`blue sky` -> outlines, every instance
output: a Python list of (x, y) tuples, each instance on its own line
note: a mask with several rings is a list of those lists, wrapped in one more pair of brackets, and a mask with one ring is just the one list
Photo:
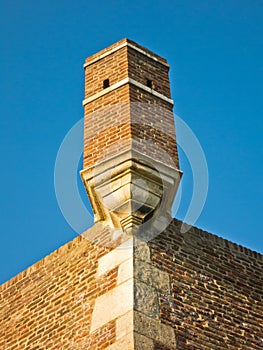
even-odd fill
[[(1, 30), (0, 34), (1, 66), (0, 142), (1, 146), (1, 209), (0, 282), (7, 280), (76, 236), (65, 220), (57, 204), (54, 188), (54, 166), (57, 152), (66, 133), (83, 115), (82, 103), (84, 79), (82, 66), (86, 57), (125, 37), (129, 38), (165, 57), (171, 66), (170, 75), (172, 96), (175, 101), (175, 111), (188, 125), (196, 135), (204, 151), (208, 165), (210, 183), (207, 200), (197, 226), (257, 251), (263, 252), (261, 223), (262, 211), (262, 150), (263, 6), (262, 0), (210, 0), (105, 1), (29, 1), (1, 1)], [(183, 219), (191, 193), (191, 169), (182, 152), (180, 159), (183, 172), (183, 203), (177, 217)]]

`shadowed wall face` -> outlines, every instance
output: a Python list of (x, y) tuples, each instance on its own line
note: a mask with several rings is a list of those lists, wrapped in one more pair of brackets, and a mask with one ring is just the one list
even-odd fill
[(159, 316), (162, 323), (170, 325), (175, 329), (177, 349), (247, 349), (260, 349), (263, 345), (262, 333), (263, 329), (263, 285), (262, 281), (263, 271), (263, 259), (262, 255), (196, 228), (192, 228), (187, 234), (180, 234), (181, 222), (174, 220), (173, 224), (152, 241), (148, 243), (150, 249), (151, 263), (156, 267), (169, 275), (170, 284), (169, 293), (158, 293), (158, 304)]

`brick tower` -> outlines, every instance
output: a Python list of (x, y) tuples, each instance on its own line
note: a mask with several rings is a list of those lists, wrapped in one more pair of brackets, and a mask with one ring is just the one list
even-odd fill
[[(161, 290), (167, 288), (169, 276), (149, 265), (149, 252), (145, 245), (145, 241), (163, 231), (171, 221), (171, 208), (180, 179), (181, 173), (179, 169), (173, 114), (173, 102), (170, 97), (169, 66), (166, 60), (128, 39), (124, 39), (102, 51), (86, 59), (85, 66), (85, 98), (83, 102), (85, 115), (84, 134), (84, 168), (81, 175), (92, 205), (96, 223), (105, 227), (108, 234), (96, 236), (96, 243), (108, 245), (115, 248), (98, 260), (98, 276), (102, 276), (114, 269), (118, 269), (117, 285), (108, 292), (96, 297), (91, 322), (91, 330), (93, 334), (115, 319), (116, 325), (116, 342), (113, 348), (138, 349), (143, 348), (151, 349), (152, 335), (148, 337), (136, 333), (136, 328), (142, 328), (157, 332), (157, 337), (162, 339), (164, 344), (171, 346), (175, 345), (172, 327), (159, 324), (155, 302), (156, 296), (156, 286)], [(150, 284), (146, 288), (145, 280)]]
[(122, 230), (129, 235), (150, 219), (155, 226), (166, 226), (171, 219), (171, 207), (180, 180), (180, 176), (174, 126), (173, 110), (173, 102), (170, 97), (170, 87), (168, 75), (169, 67), (166, 60), (133, 42), (125, 39), (86, 59), (85, 68), (85, 98), (83, 102), (85, 114), (84, 149), (84, 169), (81, 174), (95, 214), (95, 220), (107, 223), (114, 227)]
[(164, 59), (131, 41), (125, 39), (87, 59), (85, 65), (85, 95), (84, 166), (81, 175), (94, 211), (95, 224), (85, 232), (5, 283), (0, 288), (0, 349), (7, 350), (173, 350), (261, 350), (263, 346), (263, 316), (262, 289), (263, 255), (193, 227), (184, 235), (180, 230), (182, 222), (171, 218), (171, 207), (181, 176), (179, 169), (168, 75), (169, 66)]

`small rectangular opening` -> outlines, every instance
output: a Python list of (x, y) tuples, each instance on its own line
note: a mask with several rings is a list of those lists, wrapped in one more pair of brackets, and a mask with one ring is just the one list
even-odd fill
[(153, 84), (152, 80), (148, 79), (146, 81), (146, 86), (150, 88), (151, 90), (153, 86)]
[(108, 78), (104, 80), (103, 83), (103, 89), (108, 88), (110, 85), (109, 79)]

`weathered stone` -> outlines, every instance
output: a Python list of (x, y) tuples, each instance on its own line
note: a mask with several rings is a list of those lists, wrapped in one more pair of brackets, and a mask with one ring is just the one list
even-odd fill
[(148, 337), (143, 335), (136, 332), (134, 332), (134, 345), (135, 345), (134, 349), (143, 350), (154, 350), (154, 344), (153, 340)]
[(170, 288), (170, 283), (169, 274), (157, 268), (151, 264), (140, 260), (135, 258), (134, 263), (134, 276), (135, 278), (160, 291), (163, 293), (167, 293), (168, 295)]
[(119, 339), (124, 337), (129, 334), (132, 333), (134, 327), (133, 310), (131, 310), (122, 316), (116, 319), (116, 339), (119, 340)]
[(119, 265), (126, 260), (127, 260), (133, 257), (133, 241), (131, 237), (130, 239), (124, 242), (124, 243), (100, 258), (98, 264), (98, 270), (97, 275), (100, 276), (107, 272), (108, 271)]
[(134, 269), (133, 258), (129, 258), (131, 259), (126, 260), (122, 263), (119, 266), (118, 271), (117, 284), (120, 284), (124, 282), (129, 279), (133, 278), (134, 273)]
[(138, 333), (150, 338), (172, 348), (176, 347), (175, 333), (174, 329), (170, 326), (162, 323), (161, 322), (160, 320), (155, 320), (152, 318), (147, 316), (141, 312), (134, 311), (134, 328), (135, 332), (139, 332)]
[(91, 328), (89, 332), (93, 332), (105, 324), (126, 313), (133, 308), (133, 280), (129, 280), (116, 287), (104, 294), (95, 299), (95, 305), (92, 314)]
[(150, 262), (150, 250), (146, 242), (136, 237), (134, 237), (134, 258), (138, 259), (142, 261)]
[(119, 339), (108, 347), (105, 349), (110, 350), (134, 350), (134, 339), (133, 332), (124, 336), (120, 339)]
[(139, 280), (135, 279), (134, 282), (134, 306), (135, 310), (138, 310), (146, 314), (151, 317), (156, 318), (158, 318), (159, 311), (158, 308), (158, 299), (156, 291), (150, 286), (144, 283)]

